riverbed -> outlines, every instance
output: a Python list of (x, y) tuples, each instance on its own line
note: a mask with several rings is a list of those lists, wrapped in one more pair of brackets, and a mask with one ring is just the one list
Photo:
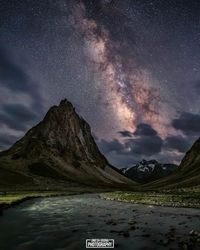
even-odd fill
[(200, 210), (189, 208), (178, 208), (144, 205), (125, 203), (100, 199), (98, 194), (84, 194), (78, 195), (44, 198), (39, 198), (27, 201), (15, 207), (4, 211), (4, 215), (0, 217), (0, 250), (74, 250), (85, 249), (86, 239), (114, 239), (115, 243), (115, 249), (123, 250), (137, 250), (188, 249), (200, 249), (200, 243), (197, 235), (200, 231)]

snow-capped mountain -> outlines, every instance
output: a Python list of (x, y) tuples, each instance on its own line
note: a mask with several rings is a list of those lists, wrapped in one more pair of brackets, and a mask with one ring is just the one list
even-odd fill
[(160, 178), (163, 177), (167, 176), (172, 173), (177, 169), (177, 166), (174, 164), (164, 164), (160, 163), (155, 160), (151, 160), (147, 161), (148, 160), (142, 160), (142, 161), (131, 167), (127, 168), (122, 168), (121, 171), (124, 175), (138, 182), (143, 183), (149, 182)]

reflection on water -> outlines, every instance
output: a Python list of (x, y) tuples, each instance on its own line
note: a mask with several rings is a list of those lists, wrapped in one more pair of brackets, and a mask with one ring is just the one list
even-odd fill
[[(177, 235), (185, 237), (191, 229), (200, 230), (200, 221), (198, 215), (199, 211), (194, 209), (169, 208), (137, 205), (112, 201), (107, 201), (99, 199), (97, 195), (79, 195), (77, 196), (40, 198), (25, 202), (14, 208), (7, 210), (0, 219), (0, 250), (44, 250), (85, 249), (85, 240), (88, 238), (109, 238), (114, 239), (117, 244), (117, 249), (133, 249), (167, 249), (160, 244), (163, 239), (172, 226), (177, 231)], [(129, 223), (130, 218), (135, 223), (131, 230)]]

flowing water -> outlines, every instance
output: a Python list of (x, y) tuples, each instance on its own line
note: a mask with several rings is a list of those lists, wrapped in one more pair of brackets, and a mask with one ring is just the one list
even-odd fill
[[(0, 218), (0, 250), (73, 250), (85, 249), (85, 239), (98, 238), (96, 239), (107, 238), (115, 240), (115, 249), (134, 250), (178, 249), (184, 245), (184, 241), (188, 239), (188, 235), (191, 230), (200, 231), (200, 214), (198, 209), (184, 208), (172, 208), (156, 206), (138, 205), (113, 201), (108, 201), (100, 199), (97, 194), (85, 194), (79, 195), (45, 198), (39, 198), (27, 201), (13, 208), (6, 210)], [(199, 242), (191, 249), (200, 249)], [(166, 239), (171, 235), (170, 244)]]

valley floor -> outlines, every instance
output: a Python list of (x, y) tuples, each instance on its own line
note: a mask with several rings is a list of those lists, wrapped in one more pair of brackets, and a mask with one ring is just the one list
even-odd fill
[(76, 187), (63, 191), (32, 191), (0, 192), (0, 215), (2, 214), (4, 209), (14, 206), (24, 201), (35, 198), (42, 197), (65, 196), (70, 195), (74, 195), (88, 193), (96, 193), (103, 192), (100, 197), (107, 200), (114, 200), (124, 202), (128, 202), (136, 204), (167, 206), (174, 207), (187, 207), (200, 208), (200, 188), (186, 189), (178, 190), (174, 191), (156, 192), (131, 192), (121, 191), (105, 192), (105, 189), (96, 189), (89, 187)]
[(185, 189), (173, 191), (153, 192), (111, 192), (102, 194), (101, 197), (102, 198), (109, 200), (113, 200), (138, 204), (155, 205), (163, 206), (176, 207), (183, 207), (200, 208), (200, 190), (199, 188), (195, 189), (196, 188), (192, 189)]
[(0, 230), (1, 234), (0, 241), (0, 249), (13, 250), (74, 250), (85, 249), (85, 243), (86, 239), (104, 239), (106, 238), (115, 240), (115, 249), (124, 250), (139, 250), (144, 249), (149, 250), (186, 249), (200, 249), (200, 218), (199, 209), (190, 208), (160, 207), (162, 206), (145, 205), (119, 202), (100, 199), (98, 194), (82, 194), (59, 197), (39, 198), (27, 201), (13, 208), (6, 210), (4, 216), (0, 216)]

